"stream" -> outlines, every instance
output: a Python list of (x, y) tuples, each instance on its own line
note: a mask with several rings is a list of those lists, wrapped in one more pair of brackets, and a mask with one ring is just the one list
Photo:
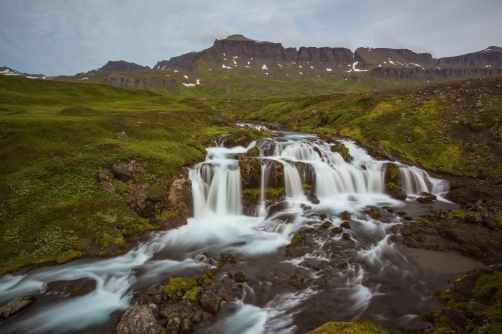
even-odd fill
[[(245, 272), (246, 282), (241, 284), (234, 303), (224, 302), (218, 314), (194, 326), (194, 333), (304, 333), (330, 321), (353, 321), (363, 316), (377, 321), (388, 331), (398, 333), (407, 328), (426, 328), (428, 324), (420, 320), (420, 315), (443, 307), (434, 296), (437, 290), (451, 285), (451, 281), (481, 264), (456, 254), (411, 249), (393, 241), (393, 227), (408, 223), (397, 211), (403, 211), (415, 219), (433, 209), (451, 209), (459, 207), (441, 197), (449, 190), (448, 182), (431, 177), (421, 169), (394, 162), (399, 168), (399, 180), (409, 199), (396, 200), (385, 193), (385, 176), (386, 161), (375, 160), (352, 141), (339, 140), (349, 150), (350, 162), (346, 162), (339, 153), (332, 152), (331, 145), (314, 135), (285, 132), (283, 136), (251, 143), (249, 147), (210, 147), (205, 160), (189, 170), (194, 203), (194, 216), (188, 220), (188, 224), (174, 230), (153, 232), (141, 237), (135, 247), (125, 254), (114, 258), (81, 258), (62, 265), (43, 266), (0, 277), (0, 305), (16, 297), (32, 294), (38, 299), (30, 308), (0, 323), (0, 333), (115, 333), (119, 317), (129, 306), (133, 293), (158, 282), (165, 284), (174, 276), (201, 277), (204, 267), (217, 265), (221, 253), (231, 253), (239, 259), (234, 269)], [(261, 151), (256, 159), (261, 165), (260, 193), (257, 205), (251, 209), (242, 204), (242, 176), (237, 157), (255, 146)], [(87, 295), (75, 298), (42, 292), (45, 284), (55, 280), (70, 280), (89, 276), (97, 281), (97, 289)], [(278, 164), (284, 167), (284, 196), (281, 207), (267, 197), (270, 169)], [(288, 255), (284, 250), (297, 232), (308, 229), (312, 231), (306, 241), (308, 245)], [(335, 234), (330, 230), (347, 220), (339, 217), (345, 211), (350, 214), (350, 228), (344, 229), (344, 234)], [(369, 206), (394, 208), (394, 212), (381, 209), (382, 219), (375, 219), (364, 212)], [(437, 200), (424, 206), (415, 199), (421, 191), (437, 195)], [(308, 196), (306, 189), (315, 193), (318, 203)], [(321, 226), (327, 219), (332, 223), (326, 230)]]

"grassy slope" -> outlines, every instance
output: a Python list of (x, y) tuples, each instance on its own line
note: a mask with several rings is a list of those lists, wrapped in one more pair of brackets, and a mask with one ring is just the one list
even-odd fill
[[(264, 70), (239, 66), (228, 69), (222, 69), (220, 64), (201, 62), (195, 72), (185, 71), (176, 72), (168, 70), (159, 70), (128, 72), (117, 72), (112, 74), (136, 79), (146, 77), (156, 85), (157, 93), (164, 96), (216, 98), (247, 99), (254, 98), (308, 96), (333, 93), (362, 92), (380, 89), (387, 89), (396, 87), (396, 82), (400, 85), (408, 85), (416, 83), (408, 80), (388, 80), (376, 79), (368, 73), (351, 74), (347, 73), (341, 74), (335, 74), (304, 69), (301, 75), (298, 69), (274, 69)], [(94, 76), (59, 77), (54, 80), (74, 82), (85, 77), (89, 79), (77, 81), (81, 83), (103, 83), (104, 79), (113, 73), (100, 73)], [(167, 75), (179, 82), (179, 88), (167, 89), (161, 86), (161, 82)], [(185, 87), (181, 83), (195, 83), (198, 78), (201, 84), (193, 87)], [(189, 79), (184, 78), (185, 74)]]
[(502, 163), (500, 153), (500, 147), (502, 111), (502, 96), (499, 92), (502, 84), (502, 76), (486, 79), (477, 79), (380, 92), (332, 95), (298, 98), (280, 98), (256, 100), (217, 100), (208, 102), (230, 116), (243, 119), (285, 123), (300, 131), (336, 134), (358, 140), (368, 140), (378, 142), (388, 149), (400, 152), (403, 156), (424, 166), (425, 168), (462, 176), (482, 176), (498, 178), (502, 176)]
[[(100, 169), (118, 161), (131, 159), (150, 162), (146, 176), (152, 179), (160, 178), (170, 181), (181, 166), (190, 164), (204, 156), (201, 135), (226, 132), (228, 128), (212, 127), (213, 113), (197, 99), (184, 100), (162, 97), (146, 91), (126, 90), (109, 86), (34, 80), (0, 76), (0, 243), (0, 274), (25, 265), (56, 260), (63, 262), (80, 255), (93, 245), (104, 247), (113, 242), (120, 247), (124, 245), (123, 235), (156, 228), (129, 208), (120, 195), (107, 193), (101, 189), (96, 176)], [(124, 130), (129, 138), (128, 142), (116, 140), (116, 134)]]

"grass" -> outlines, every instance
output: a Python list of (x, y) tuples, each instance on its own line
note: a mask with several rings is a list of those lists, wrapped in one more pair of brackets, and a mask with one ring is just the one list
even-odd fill
[(337, 333), (344, 334), (361, 334), (365, 333), (372, 334), (384, 334), (389, 333), (384, 330), (377, 324), (368, 320), (360, 320), (355, 322), (329, 322), (318, 328), (308, 333), (309, 334), (333, 334)]
[[(190, 165), (204, 157), (205, 140), (209, 135), (227, 132), (229, 128), (211, 125), (214, 118), (213, 112), (198, 99), (167, 98), (144, 91), (119, 89), (111, 86), (34, 80), (1, 76), (0, 81), (0, 221), (0, 274), (11, 271), (25, 265), (56, 261), (61, 263), (81, 256), (92, 247), (97, 247), (104, 251), (112, 242), (120, 250), (125, 244), (124, 236), (157, 228), (155, 224), (139, 216), (126, 205), (122, 196), (102, 191), (96, 173), (116, 162), (132, 160), (150, 162), (144, 177), (169, 183), (181, 167)], [(117, 140), (117, 133), (127, 132), (128, 141)]]

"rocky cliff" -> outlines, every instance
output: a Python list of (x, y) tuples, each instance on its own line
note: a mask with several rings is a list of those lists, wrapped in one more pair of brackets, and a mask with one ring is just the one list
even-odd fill
[(162, 79), (159, 84), (156, 79), (156, 77), (143, 77), (135, 79), (128, 77), (117, 75), (112, 74), (105, 78), (103, 82), (106, 84), (111, 85), (116, 87), (120, 87), (130, 89), (135, 88), (137, 89), (148, 90), (158, 94), (156, 87), (160, 85), (161, 86), (169, 89), (178, 87), (178, 84), (175, 79), (168, 77)]
[(389, 79), (398, 79), (421, 80), (446, 79), (452, 78), (475, 77), (484, 77), (489, 76), (502, 75), (502, 68), (429, 68), (425, 69), (421, 68), (385, 68), (381, 67), (373, 69), (373, 76), (378, 78)]
[(97, 72), (128, 72), (146, 70), (150, 70), (150, 67), (146, 66), (142, 66), (131, 62), (121, 61), (123, 60), (119, 61), (108, 61), (104, 66), (97, 70)]

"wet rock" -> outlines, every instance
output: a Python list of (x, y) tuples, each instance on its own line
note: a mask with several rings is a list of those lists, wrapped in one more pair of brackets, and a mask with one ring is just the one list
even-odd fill
[(331, 230), (334, 234), (339, 234), (343, 232), (343, 228), (341, 227), (336, 227)]
[(233, 296), (229, 293), (228, 292), (224, 292), (222, 295), (222, 300), (226, 302), (235, 302), (235, 300), (234, 296)]
[(340, 227), (343, 228), (350, 229), (351, 227), (349, 222), (345, 221), (341, 223)]
[(320, 220), (324, 220), (328, 218), (328, 215), (325, 213), (324, 213), (319, 216)]
[(397, 215), (401, 217), (407, 216), (407, 213), (403, 211), (399, 211), (398, 210)]
[(313, 190), (309, 190), (307, 193), (307, 200), (314, 204), (318, 204), (321, 202), (315, 194)]
[(290, 285), (294, 287), (299, 290), (301, 290), (305, 289), (309, 287), (310, 281), (306, 276), (299, 274), (295, 274), (295, 275), (291, 277), (288, 283)]
[(330, 221), (325, 221), (321, 226), (321, 227), (326, 229), (330, 227), (332, 224)]
[(128, 137), (126, 133), (127, 132), (122, 132), (117, 135), (117, 139), (123, 141), (128, 141)]
[(367, 214), (372, 218), (376, 220), (377, 220), (381, 219), (381, 215), (380, 211), (377, 207), (373, 206), (371, 208), (363, 212), (365, 212)]
[(437, 196), (426, 192), (422, 192), (417, 195), (421, 196), (416, 199), (416, 200), (421, 203), (424, 204), (430, 203), (438, 198), (437, 197)]
[(149, 304), (152, 302), (151, 297), (151, 296), (143, 292), (136, 291), (133, 295), (130, 302), (132, 305)]
[(31, 295), (30, 295), (22, 297), (18, 297), (10, 301), (6, 304), (4, 306), (0, 307), (0, 316), (6, 318), (24, 309), (36, 301), (35, 297)]
[(97, 286), (97, 282), (93, 279), (85, 277), (86, 278), (82, 278), (74, 280), (63, 280), (53, 281), (46, 284), (43, 291), (45, 293), (55, 293), (66, 294), (72, 297), (82, 296), (87, 294), (95, 290)]
[(349, 212), (345, 211), (343, 212), (339, 215), (340, 219), (345, 220), (349, 220), (351, 216)]
[(234, 276), (234, 281), (240, 283), (244, 283), (246, 281), (244, 273), (241, 271), (237, 272)]
[(243, 156), (239, 161), (240, 170), (241, 170), (242, 185), (242, 189), (253, 189), (260, 188), (261, 172), (261, 166), (259, 161), (255, 157)]
[(163, 291), (163, 285), (159, 283), (156, 283), (152, 285), (146, 292), (148, 295), (152, 295), (161, 294)]
[(410, 221), (414, 219), (410, 216), (404, 216), (404, 219), (408, 221)]
[(395, 187), (389, 188), (387, 190), (388, 193), (392, 198), (400, 200), (404, 200), (408, 197), (405, 191), (401, 188), (397, 186), (393, 186)]
[(351, 238), (351, 237), (350, 233), (349, 233), (346, 232), (342, 234), (342, 238), (346, 240), (350, 240)]
[(198, 323), (202, 321), (203, 319), (203, 311), (201, 310), (197, 310), (194, 314), (192, 318), (193, 323), (197, 324)]
[(117, 334), (135, 334), (139, 333), (152, 334), (166, 333), (164, 329), (157, 323), (151, 310), (148, 305), (143, 304), (126, 310), (121, 319), (117, 327)]
[(202, 309), (207, 312), (214, 315), (218, 312), (221, 306), (222, 301), (221, 297), (214, 293), (203, 293), (200, 299), (200, 304)]

